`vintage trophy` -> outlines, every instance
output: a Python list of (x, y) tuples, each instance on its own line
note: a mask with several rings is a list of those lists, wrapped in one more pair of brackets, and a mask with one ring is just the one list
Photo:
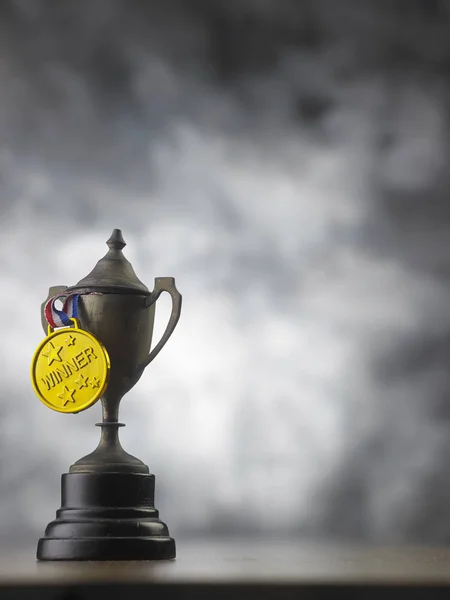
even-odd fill
[[(68, 473), (62, 475), (62, 504), (54, 520), (47, 525), (45, 536), (38, 541), (37, 556), (38, 560), (138, 560), (171, 559), (175, 557), (175, 543), (154, 505), (155, 478), (143, 462), (124, 451), (119, 441), (118, 428), (124, 426), (118, 419), (119, 405), (122, 398), (137, 382), (145, 369), (165, 345), (177, 324), (181, 309), (181, 297), (172, 278), (157, 278), (152, 292), (137, 278), (131, 265), (121, 252), (125, 245), (120, 229), (115, 229), (107, 243), (109, 250), (89, 275), (72, 287), (61, 286), (50, 288), (49, 297), (42, 307), (42, 322), (47, 336), (39, 346), (34, 356), (31, 371), (32, 383), (37, 395), (48, 407), (63, 413), (76, 413), (88, 408), (101, 398), (102, 408), (101, 438), (97, 449), (71, 466)], [(172, 296), (172, 311), (164, 335), (150, 352), (157, 299), (164, 290)], [(63, 303), (63, 309), (56, 308), (58, 301)]]

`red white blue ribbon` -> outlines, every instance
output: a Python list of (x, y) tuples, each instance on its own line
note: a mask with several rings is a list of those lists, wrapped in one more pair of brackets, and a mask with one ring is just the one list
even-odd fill
[[(53, 297), (46, 303), (44, 311), (46, 319), (51, 328), (55, 328), (59, 327), (70, 326), (72, 323), (70, 319), (78, 318), (78, 305), (79, 293), (69, 294), (64, 292)], [(56, 308), (55, 303), (58, 299), (63, 302), (62, 311)]]
[[(78, 292), (76, 291), (68, 294), (65, 290), (49, 299), (45, 305), (44, 312), (46, 319), (52, 329), (73, 325), (71, 319), (77, 319), (79, 315), (78, 305), (79, 295), (103, 295), (99, 292)], [(55, 303), (58, 299), (63, 302), (62, 311), (56, 308)]]

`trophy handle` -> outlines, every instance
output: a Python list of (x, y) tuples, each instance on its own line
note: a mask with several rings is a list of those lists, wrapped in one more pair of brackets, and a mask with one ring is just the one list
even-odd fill
[(41, 321), (43, 329), (46, 335), (48, 334), (48, 324), (46, 319), (44, 310), (46, 305), (48, 301), (56, 295), (68, 289), (68, 286), (64, 286), (60, 285), (61, 286), (53, 286), (49, 288), (48, 296), (41, 306)]
[(148, 357), (144, 361), (138, 368), (139, 373), (143, 371), (154, 359), (159, 353), (172, 334), (179, 320), (181, 311), (182, 301), (182, 297), (176, 287), (174, 277), (160, 277), (155, 279), (155, 286), (149, 298), (147, 305), (151, 305), (158, 299), (162, 292), (167, 292), (171, 295), (172, 301), (172, 311), (165, 332), (160, 340), (150, 353)]

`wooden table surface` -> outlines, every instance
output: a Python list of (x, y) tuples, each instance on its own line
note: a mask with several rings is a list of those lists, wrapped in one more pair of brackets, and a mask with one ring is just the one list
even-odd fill
[(414, 588), (414, 595), (422, 591), (427, 599), (442, 594), (450, 598), (450, 548), (423, 548), (417, 547), (379, 548), (359, 546), (324, 544), (303, 544), (291, 542), (229, 540), (225, 542), (177, 542), (177, 560), (160, 562), (100, 562), (82, 563), (71, 562), (37, 563), (34, 555), (35, 547), (22, 551), (2, 551), (0, 559), (0, 600), (12, 598), (26, 598), (78, 600), (102, 597), (113, 599), (118, 598), (209, 598), (278, 598), (305, 597), (340, 597), (344, 589), (347, 597), (371, 598), (387, 592), (387, 588)]

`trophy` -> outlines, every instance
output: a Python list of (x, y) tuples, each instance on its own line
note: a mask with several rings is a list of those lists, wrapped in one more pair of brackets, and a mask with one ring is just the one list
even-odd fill
[[(31, 368), (32, 384), (37, 395), (46, 406), (62, 413), (79, 413), (101, 400), (102, 408), (101, 439), (96, 449), (73, 464), (61, 480), (61, 507), (38, 543), (37, 560), (147, 560), (175, 558), (175, 543), (154, 505), (155, 478), (143, 462), (125, 451), (120, 444), (118, 431), (124, 424), (119, 422), (118, 416), (121, 399), (139, 380), (144, 370), (158, 354), (174, 331), (180, 317), (181, 297), (172, 277), (156, 278), (152, 293), (137, 277), (132, 266), (122, 253), (125, 243), (120, 230), (115, 229), (107, 242), (109, 250), (88, 275), (72, 287), (58, 286), (50, 288), (48, 297), (41, 309), (42, 323), (47, 336), (36, 349)], [(163, 336), (151, 351), (156, 302), (162, 292), (168, 292), (172, 299), (171, 315)]]

